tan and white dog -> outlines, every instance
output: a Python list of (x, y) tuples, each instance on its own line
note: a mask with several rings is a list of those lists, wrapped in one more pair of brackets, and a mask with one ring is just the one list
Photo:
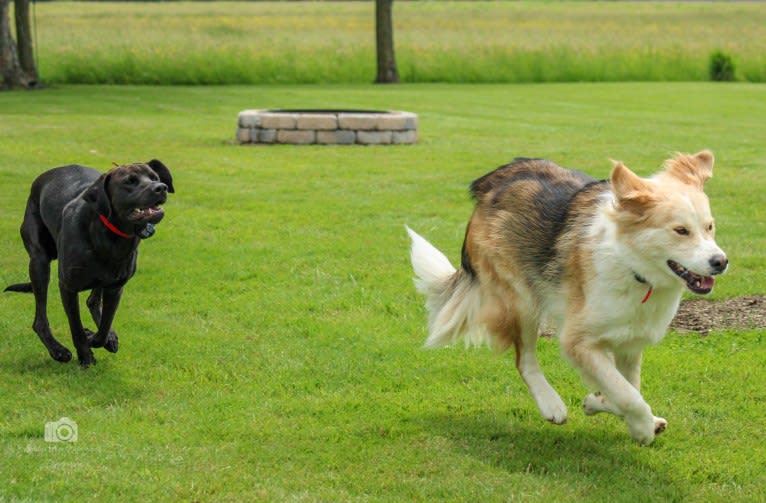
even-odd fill
[(441, 252), (408, 228), (412, 243), (412, 261), (418, 290), (426, 295), (430, 333), (425, 346), (438, 347), (464, 339), (467, 345), (486, 343), (501, 350), (514, 346), (517, 367), (544, 418), (558, 425), (567, 421), (567, 407), (545, 378), (534, 353), (542, 320), (549, 320), (556, 326), (563, 353), (595, 391), (583, 399), (586, 415), (606, 412), (623, 417), (632, 437), (641, 444), (649, 444), (667, 425), (666, 419), (655, 417), (640, 393), (640, 369), (643, 347), (659, 342), (676, 312), (684, 289), (703, 295), (713, 290), (714, 276), (727, 270), (728, 260), (714, 240), (715, 227), (703, 185), (712, 176), (713, 156), (708, 150), (692, 155), (680, 154), (664, 162), (664, 169), (650, 178), (640, 178), (619, 161), (614, 164), (610, 180), (599, 181), (546, 160), (520, 158), (475, 180), (470, 187), (477, 204), (465, 234), (460, 268), (456, 270)]

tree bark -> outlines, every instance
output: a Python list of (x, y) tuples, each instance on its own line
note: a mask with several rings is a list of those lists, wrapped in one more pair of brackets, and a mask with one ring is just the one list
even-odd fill
[(34, 52), (29, 11), (29, 0), (14, 0), (15, 10), (15, 19), (18, 56), (21, 69), (26, 73), (28, 77), (34, 80), (33, 86), (38, 79), (38, 74), (35, 63)]
[(0, 0), (0, 88), (31, 87), (36, 84), (36, 79), (29, 76), (21, 66), (18, 55), (16, 43), (11, 34), (9, 13), (11, 0)]
[(395, 57), (393, 35), (393, 29), (392, 12), (393, 0), (376, 0), (376, 41), (377, 63), (377, 72), (376, 83), (399, 83), (399, 77)]

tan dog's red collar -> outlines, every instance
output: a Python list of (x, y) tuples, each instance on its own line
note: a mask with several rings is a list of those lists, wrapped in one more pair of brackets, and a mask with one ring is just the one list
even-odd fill
[[(649, 284), (649, 288), (645, 296), (644, 297), (641, 302), (642, 304), (646, 303), (649, 299), (653, 292), (653, 286)], [(648, 281), (644, 278), (636, 273), (634, 273), (634, 278), (640, 283), (644, 284), (648, 284)]]

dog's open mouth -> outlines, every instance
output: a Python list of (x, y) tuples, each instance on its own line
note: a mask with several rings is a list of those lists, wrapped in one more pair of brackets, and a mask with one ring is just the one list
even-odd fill
[(152, 221), (162, 217), (164, 214), (164, 210), (159, 206), (153, 206), (155, 207), (143, 208), (136, 208), (128, 215), (128, 219), (132, 221), (147, 220)]
[(671, 270), (679, 277), (684, 280), (689, 290), (695, 293), (704, 295), (709, 293), (712, 291), (714, 283), (714, 278), (711, 276), (702, 276), (692, 272), (676, 262), (668, 259), (667, 263)]

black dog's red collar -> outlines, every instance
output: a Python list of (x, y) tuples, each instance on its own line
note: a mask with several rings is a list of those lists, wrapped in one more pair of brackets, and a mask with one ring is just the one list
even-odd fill
[(131, 239), (133, 236), (127, 234), (119, 229), (111, 223), (105, 215), (99, 213), (99, 218), (103, 225), (113, 233), (120, 237), (127, 239)]

